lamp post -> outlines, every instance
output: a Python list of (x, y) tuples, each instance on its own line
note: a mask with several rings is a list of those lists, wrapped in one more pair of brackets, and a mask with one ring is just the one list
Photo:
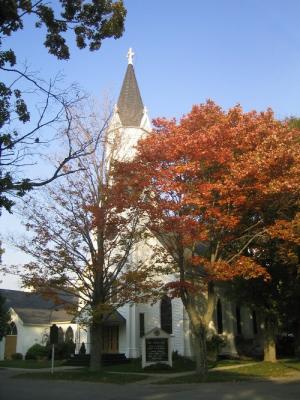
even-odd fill
[(56, 324), (53, 324), (50, 328), (50, 343), (52, 346), (51, 363), (51, 374), (55, 373), (54, 372), (54, 361), (55, 347), (54, 347), (58, 342), (58, 328)]
[[(51, 374), (55, 373), (54, 372), (54, 364), (55, 348), (55, 344), (59, 343), (58, 342), (58, 328), (56, 324), (52, 324), (52, 325), (50, 328), (50, 344), (52, 345), (51, 358)], [(54, 307), (51, 311), (49, 319), (49, 323), (50, 325), (51, 321), (53, 311), (57, 311), (56, 310)]]

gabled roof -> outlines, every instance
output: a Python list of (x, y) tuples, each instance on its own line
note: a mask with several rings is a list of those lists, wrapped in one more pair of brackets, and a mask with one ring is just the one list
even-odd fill
[[(25, 324), (51, 324), (54, 322), (71, 322), (74, 317), (66, 310), (66, 306), (62, 304), (57, 305), (53, 300), (47, 299), (36, 293), (5, 289), (0, 289), (0, 295), (6, 299), (5, 306), (8, 309), (12, 308), (18, 315)], [(74, 302), (70, 295), (68, 300), (66, 298), (66, 303)], [(59, 295), (62, 297), (66, 295)]]
[(134, 68), (132, 64), (128, 64), (127, 70), (125, 76), (121, 90), (117, 105), (120, 119), (123, 126), (133, 126), (138, 127), (140, 126), (143, 115), (144, 108), (138, 85), (135, 75)]
[(108, 318), (104, 321), (104, 325), (107, 326), (117, 326), (119, 325), (126, 324), (126, 319), (116, 310), (111, 314), (110, 314)]

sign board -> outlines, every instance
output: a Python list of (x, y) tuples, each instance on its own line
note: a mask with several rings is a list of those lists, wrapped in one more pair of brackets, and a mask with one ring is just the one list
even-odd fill
[(146, 345), (146, 362), (159, 362), (168, 361), (168, 342), (169, 342), (168, 338), (147, 338), (145, 339)]
[(160, 328), (155, 328), (148, 332), (142, 339), (142, 368), (155, 364), (160, 363), (166, 364), (172, 367), (172, 359), (171, 336)]
[(54, 323), (50, 328), (50, 344), (58, 344), (58, 328)]

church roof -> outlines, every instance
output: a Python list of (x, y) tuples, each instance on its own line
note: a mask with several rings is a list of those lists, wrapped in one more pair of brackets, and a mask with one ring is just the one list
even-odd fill
[[(68, 312), (63, 304), (56, 304), (53, 300), (44, 298), (40, 294), (29, 292), (25, 292), (17, 290), (0, 289), (0, 295), (6, 300), (5, 305), (6, 309), (12, 308), (19, 316), (25, 324), (50, 324), (54, 322), (68, 322), (72, 321), (74, 317)], [(69, 295), (62, 295), (61, 293), (60, 297), (65, 297), (65, 301), (69, 303), (75, 302)]]
[(138, 85), (135, 75), (133, 64), (129, 63), (127, 69), (121, 90), (117, 105), (120, 119), (123, 126), (135, 126), (139, 127), (143, 116), (143, 112), (144, 108)]

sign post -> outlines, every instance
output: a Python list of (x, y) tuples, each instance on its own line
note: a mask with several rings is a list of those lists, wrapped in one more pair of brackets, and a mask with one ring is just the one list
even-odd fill
[(172, 355), (171, 338), (169, 334), (159, 328), (154, 328), (143, 337), (142, 342), (142, 368), (149, 366), (154, 364), (161, 363), (168, 365), (172, 368)]
[(54, 355), (55, 353), (54, 344), (52, 344), (52, 348), (51, 363), (51, 374), (55, 373), (54, 372)]
[(54, 367), (55, 349), (55, 344), (58, 344), (58, 328), (54, 323), (50, 328), (50, 344), (52, 345), (51, 362), (51, 374), (55, 373), (54, 372)]

